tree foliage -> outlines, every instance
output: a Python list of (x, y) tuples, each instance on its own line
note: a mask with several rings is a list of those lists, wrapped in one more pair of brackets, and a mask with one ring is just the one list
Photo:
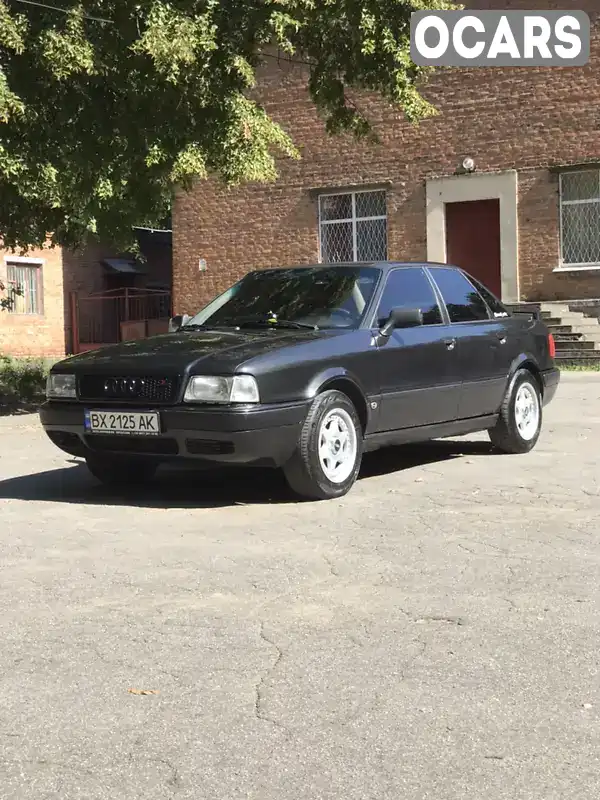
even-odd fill
[(268, 116), (253, 94), (258, 66), (276, 53), (305, 63), (309, 91), (331, 134), (348, 130), (360, 136), (369, 133), (369, 125), (347, 95), (354, 89), (374, 91), (402, 109), (413, 122), (433, 112), (418, 90), (417, 82), (425, 72), (410, 61), (409, 24), (413, 10), (454, 8), (450, 0), (168, 0), (39, 0), (0, 0), (0, 235), (8, 246), (41, 245), (50, 232), (55, 243), (75, 246), (91, 234), (128, 237), (133, 225), (154, 225), (167, 214), (175, 187), (189, 188), (194, 181), (212, 174), (229, 183), (274, 180), (278, 156), (298, 157), (297, 142)]
[(10, 299), (5, 293), (5, 287), (1, 280), (0, 283), (0, 311), (8, 310), (10, 306)]

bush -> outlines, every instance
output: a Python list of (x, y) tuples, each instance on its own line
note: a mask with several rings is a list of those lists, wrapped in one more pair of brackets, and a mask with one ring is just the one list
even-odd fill
[(23, 403), (33, 403), (44, 399), (48, 366), (42, 359), (18, 359), (8, 356), (0, 355), (0, 404), (9, 405)]

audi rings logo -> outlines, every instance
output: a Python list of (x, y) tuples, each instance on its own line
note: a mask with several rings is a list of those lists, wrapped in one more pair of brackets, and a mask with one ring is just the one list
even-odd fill
[(145, 380), (137, 378), (108, 378), (104, 384), (104, 394), (111, 397), (128, 397), (132, 398), (139, 397), (144, 387)]

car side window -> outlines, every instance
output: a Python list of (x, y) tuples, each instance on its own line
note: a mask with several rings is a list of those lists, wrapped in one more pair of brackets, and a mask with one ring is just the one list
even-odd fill
[(494, 318), (504, 318), (510, 316), (510, 314), (500, 301), (480, 282), (473, 278), (470, 279), (486, 303)]
[(473, 285), (460, 271), (453, 269), (436, 268), (430, 271), (440, 291), (446, 306), (451, 323), (481, 321), (490, 319), (490, 315), (487, 307), (481, 296)]
[(422, 311), (424, 325), (442, 324), (443, 320), (440, 308), (432, 286), (423, 270), (419, 268), (404, 268), (391, 271), (388, 275), (378, 309), (377, 320), (380, 327), (386, 322), (393, 308), (417, 308)]

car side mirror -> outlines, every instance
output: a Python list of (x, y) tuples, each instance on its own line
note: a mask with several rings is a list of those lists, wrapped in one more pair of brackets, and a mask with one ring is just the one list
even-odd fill
[(191, 318), (187, 313), (182, 315), (176, 315), (170, 319), (168, 329), (169, 333), (176, 332), (180, 330)]
[(393, 308), (388, 318), (383, 326), (380, 330), (380, 334), (385, 337), (390, 337), (394, 329), (403, 328), (415, 327), (423, 325), (423, 315), (421, 310), (417, 308)]

